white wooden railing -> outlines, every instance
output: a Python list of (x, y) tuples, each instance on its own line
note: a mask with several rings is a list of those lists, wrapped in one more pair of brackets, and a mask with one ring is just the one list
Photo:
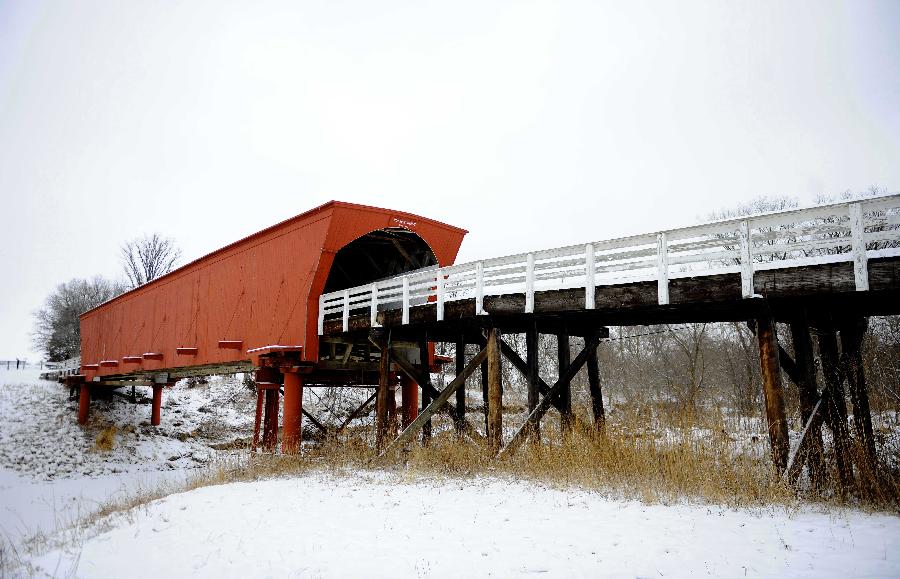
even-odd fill
[(596, 287), (656, 280), (659, 305), (669, 304), (669, 283), (672, 279), (740, 273), (743, 298), (754, 298), (753, 275), (758, 271), (830, 263), (853, 262), (857, 291), (868, 291), (868, 259), (900, 255), (900, 194), (731, 219), (654, 233), (531, 252), (439, 268), (431, 267), (357, 287), (321, 295), (319, 303), (318, 332), (323, 335), (324, 321), (341, 315), (343, 332), (348, 330), (349, 315), (369, 311), (371, 327), (377, 326), (377, 311), (402, 309), (402, 324), (408, 324), (410, 308), (432, 302), (436, 304), (436, 320), (442, 321), (446, 302), (474, 298), (476, 314), (483, 314), (484, 296), (525, 293), (524, 313), (533, 313), (535, 291), (585, 288), (585, 309), (594, 309)]

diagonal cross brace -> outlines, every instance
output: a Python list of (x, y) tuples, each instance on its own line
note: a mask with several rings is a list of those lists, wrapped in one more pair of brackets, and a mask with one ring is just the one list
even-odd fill
[[(520, 356), (506, 341), (501, 338), (500, 343), (501, 351), (505, 358), (524, 376), (528, 377), (528, 368), (527, 364)], [(546, 396), (551, 387), (539, 376), (537, 378), (537, 384), (540, 394)], [(553, 406), (559, 409), (561, 403), (557, 400), (552, 401)]]
[[(392, 351), (392, 361), (410, 378), (426, 391), (428, 392), (432, 400), (436, 399), (441, 393), (431, 384), (430, 377), (426, 378), (413, 366), (408, 361), (401, 357), (396, 356)], [(466, 418), (462, 421), (464, 433), (476, 441), (483, 441), (484, 438)], [(456, 423), (459, 415), (454, 405), (448, 401), (437, 411), (446, 411)]]
[(510, 454), (520, 445), (531, 431), (533, 426), (537, 425), (553, 404), (553, 398), (561, 391), (563, 387), (571, 381), (587, 360), (589, 355), (593, 354), (601, 338), (601, 333), (596, 333), (586, 340), (584, 348), (559, 377), (558, 379), (527, 418), (525, 422), (519, 429), (507, 445), (498, 453), (498, 457)]
[(468, 364), (460, 375), (456, 376), (452, 382), (440, 392), (434, 399), (402, 433), (381, 452), (379, 458), (385, 456), (388, 452), (412, 439), (415, 435), (434, 414), (445, 405), (458, 388), (463, 387), (467, 379), (480, 365), (487, 355), (486, 349), (482, 349)]
[(350, 423), (354, 419), (363, 413), (372, 402), (376, 399), (377, 395), (377, 389), (368, 399), (355, 410), (351, 412), (338, 429), (338, 432), (342, 432)]

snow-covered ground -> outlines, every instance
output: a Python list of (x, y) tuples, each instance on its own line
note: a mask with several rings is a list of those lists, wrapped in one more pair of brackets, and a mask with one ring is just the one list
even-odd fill
[(94, 535), (78, 546), (49, 552), (32, 563), (44, 570), (59, 572), (77, 568), (79, 577), (510, 577), (537, 575), (547, 577), (896, 577), (900, 572), (900, 518), (854, 512), (786, 512), (783, 507), (752, 512), (696, 505), (651, 505), (607, 498), (597, 493), (546, 488), (529, 483), (495, 479), (455, 480), (411, 480), (402, 473), (358, 473), (341, 476), (315, 474), (294, 478), (208, 487), (170, 496), (97, 525)]
[[(23, 372), (0, 372), (0, 531), (16, 554), (7, 552), (7, 574), (94, 577), (284, 577), (552, 576), (667, 577), (697, 576), (732, 577), (900, 577), (900, 517), (824, 508), (734, 510), (698, 504), (649, 505), (581, 490), (547, 488), (530, 482), (492, 478), (444, 479), (404, 472), (313, 473), (294, 478), (230, 484), (174, 494), (135, 509), (78, 525), (76, 534), (66, 530), (72, 523), (111, 499), (183, 480), (195, 468), (208, 465), (251, 432), (254, 394), (235, 379), (218, 379), (192, 388), (183, 382), (164, 393), (163, 423), (158, 429), (148, 425), (149, 406), (116, 399), (93, 404), (91, 422), (85, 429), (75, 424), (75, 401), (68, 401), (66, 389)], [(97, 434), (113, 424), (118, 432), (111, 452), (96, 449)], [(49, 536), (48, 543), (30, 541), (35, 534)], [(49, 550), (34, 547), (35, 543), (57, 545)]]
[[(236, 379), (212, 379), (209, 384), (190, 388), (184, 381), (163, 393), (163, 423), (158, 427), (149, 426), (149, 392), (138, 391), (138, 405), (116, 397), (109, 401), (93, 400), (90, 424), (82, 428), (75, 420), (76, 400), (68, 400), (68, 390), (58, 383), (39, 380), (40, 369), (6, 370), (4, 366), (0, 371), (0, 536), (16, 542), (26, 536), (50, 533), (87, 514), (109, 500), (163, 484), (180, 482), (191, 469), (206, 465), (220, 453), (211, 446), (227, 446), (249, 435), (252, 429), (254, 395)], [(101, 452), (95, 445), (99, 433), (115, 425), (113, 449)]]

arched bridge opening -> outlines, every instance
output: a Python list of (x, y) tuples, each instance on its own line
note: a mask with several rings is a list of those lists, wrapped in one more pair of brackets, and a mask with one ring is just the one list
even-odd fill
[(325, 293), (343, 290), (438, 264), (435, 254), (425, 240), (412, 231), (396, 226), (371, 232), (358, 238), (344, 246), (336, 253), (324, 289)]

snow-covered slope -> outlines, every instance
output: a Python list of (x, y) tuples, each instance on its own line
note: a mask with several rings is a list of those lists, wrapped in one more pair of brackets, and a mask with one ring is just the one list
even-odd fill
[(526, 483), (496, 479), (408, 481), (402, 474), (369, 473), (335, 477), (317, 474), (295, 478), (209, 487), (171, 496), (105, 522), (106, 528), (76, 548), (48, 553), (33, 563), (48, 571), (76, 569), (78, 577), (511, 577), (538, 575), (544, 577), (896, 577), (900, 572), (900, 518), (847, 512), (788, 514), (783, 507), (753, 512), (689, 505), (662, 506), (610, 499), (592, 492), (555, 490)]

